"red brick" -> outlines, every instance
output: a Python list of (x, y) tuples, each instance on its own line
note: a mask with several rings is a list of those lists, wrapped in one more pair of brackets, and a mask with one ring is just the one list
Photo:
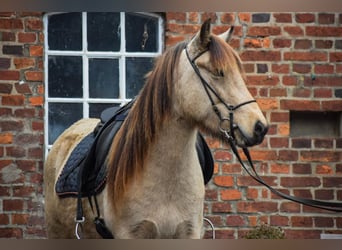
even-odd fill
[(318, 48), (323, 49), (327, 49), (332, 48), (333, 42), (330, 40), (316, 40), (315, 43), (315, 47)]
[(307, 88), (297, 88), (293, 90), (292, 96), (295, 97), (309, 98), (311, 95), (312, 90)]
[(27, 214), (12, 214), (12, 225), (26, 225), (28, 222), (29, 215)]
[(5, 71), (7, 70), (4, 70), (0, 71), (0, 80), (19, 80), (20, 76), (20, 75), (19, 71), (9, 70)]
[(233, 177), (231, 176), (215, 176), (214, 178), (214, 182), (217, 186), (226, 187), (232, 187), (234, 183)]
[(309, 64), (293, 64), (293, 72), (305, 74), (303, 73), (310, 73), (311, 71), (311, 65)]
[(31, 19), (27, 19), (25, 24), (27, 29), (28, 30), (41, 31), (43, 26), (43, 23), (41, 19), (37, 18), (29, 18)]
[(18, 58), (14, 58), (13, 60), (14, 66), (15, 64), (16, 69), (20, 69), (31, 68), (35, 66), (35, 60), (32, 58), (25, 58), (22, 57)]
[(320, 239), (321, 230), (303, 230), (289, 229), (285, 229), (285, 234), (287, 239)]
[(235, 15), (232, 13), (223, 13), (221, 16), (221, 23), (225, 24), (229, 24), (234, 23), (235, 19)]
[(288, 150), (280, 150), (279, 153), (278, 160), (285, 161), (297, 161), (298, 159), (298, 151)]
[(248, 187), (247, 189), (246, 198), (249, 199), (257, 199), (258, 197), (258, 190), (260, 189), (252, 188)]
[(326, 53), (322, 52), (284, 52), (284, 60), (301, 61), (327, 61), (328, 58)]
[(314, 143), (315, 148), (324, 148), (329, 149), (333, 148), (333, 140), (329, 139), (316, 139), (315, 138)]
[(329, 187), (333, 188), (342, 187), (342, 177), (323, 177), (323, 187)]
[(240, 212), (246, 213), (265, 212), (275, 212), (277, 211), (278, 203), (274, 202), (252, 202), (240, 201), (238, 202), (237, 203), (237, 211)]
[(29, 81), (43, 81), (43, 72), (37, 71), (26, 71), (25, 74), (26, 80)]
[(205, 200), (208, 201), (213, 201), (217, 200), (218, 196), (218, 194), (217, 190), (210, 190), (206, 189), (205, 192)]
[(1, 19), (0, 22), (0, 29), (8, 29), (10, 30), (23, 29), (23, 23), (21, 19)]
[[(252, 186), (261, 186), (263, 185), (253, 179), (252, 177), (248, 176), (240, 176), (238, 177), (237, 178), (237, 185), (240, 186), (244, 187), (245, 186), (249, 187)], [(276, 185), (277, 177), (271, 176), (262, 176), (262, 178), (267, 184), (271, 186), (275, 186)], [(258, 174), (260, 174), (259, 172)]]
[(7, 32), (3, 31), (1, 32), (2, 36), (1, 38), (2, 42), (8, 41), (9, 42), (14, 42), (16, 39), (16, 37), (14, 32)]
[(24, 148), (20, 146), (21, 147), (6, 147), (6, 150), (7, 156), (19, 158), (21, 157), (25, 157), (26, 156), (26, 152), (25, 148)]
[(295, 16), (295, 18), (296, 22), (301, 23), (310, 23), (315, 21), (315, 15), (310, 13), (297, 13)]
[(251, 17), (250, 13), (238, 13), (238, 16), (241, 23), (249, 23), (251, 21)]
[(226, 220), (226, 224), (227, 226), (236, 227), (245, 226), (246, 224), (245, 218), (243, 216), (237, 215), (231, 215), (229, 216), (228, 216)]
[(318, 16), (318, 23), (321, 24), (334, 24), (335, 20), (335, 14), (321, 13), (319, 13)]
[(270, 225), (273, 226), (280, 226), (278, 227), (285, 226), (289, 226), (289, 217), (285, 216), (276, 215), (272, 215), (271, 217), (270, 215)]
[(283, 97), (287, 96), (287, 90), (284, 88), (273, 88), (271, 89), (270, 90), (270, 97)]
[(270, 36), (278, 35), (281, 33), (281, 29), (280, 27), (268, 26), (253, 26), (249, 27), (247, 35), (250, 36), (259, 36), (263, 37)]
[(273, 122), (288, 122), (289, 120), (289, 112), (273, 112), (271, 113), (271, 117), (270, 121)]
[(23, 200), (15, 199), (12, 200), (6, 199), (7, 200), (3, 200), (3, 210), (6, 211), (22, 211), (24, 207), (24, 202)]
[(294, 164), (293, 165), (293, 174), (312, 174), (312, 168), (310, 164), (298, 163)]
[(272, 64), (272, 72), (277, 73), (284, 74), (288, 74), (289, 72), (289, 64)]
[(289, 146), (289, 142), (287, 138), (270, 138), (270, 146), (273, 148), (288, 148)]
[(316, 26), (307, 26), (306, 29), (306, 35), (310, 36), (329, 37), (341, 37), (342, 35), (342, 27), (334, 27)]
[(291, 202), (285, 201), (287, 202), (282, 202), (280, 206), (280, 212), (291, 213), (296, 213), (300, 212), (300, 209), (301, 205), (297, 203), (293, 202)]
[(342, 52), (330, 52), (329, 57), (330, 55), (330, 60), (328, 61), (333, 62), (342, 62)]
[(286, 76), (286, 75), (282, 77), (282, 81), (283, 85), (289, 86), (293, 86), (297, 85), (297, 77), (295, 76)]
[(167, 35), (165, 39), (166, 41), (166, 46), (172, 46), (184, 40), (186, 38), (183, 36), (177, 36), (171, 35)]
[(222, 203), (223, 202), (216, 202), (212, 204), (212, 213), (228, 213), (232, 211), (231, 204), (226, 202)]
[(9, 218), (7, 214), (0, 214), (0, 225), (5, 225), (9, 224)]
[(206, 20), (210, 18), (211, 19), (211, 23), (214, 23), (212, 24), (216, 23), (216, 22), (218, 18), (216, 12), (205, 12), (201, 14), (201, 20)]
[(316, 64), (314, 68), (314, 72), (317, 74), (333, 74), (334, 72), (334, 67), (333, 65), (325, 64)]
[(310, 49), (312, 46), (312, 41), (307, 39), (297, 39), (299, 40), (295, 40), (294, 48), (297, 49)]
[(25, 99), (23, 95), (7, 95), (2, 97), (2, 105), (11, 106), (22, 106), (24, 103), (24, 99)]
[(313, 87), (313, 86), (317, 87), (318, 86), (327, 87), (331, 86), (332, 87), (337, 87), (341, 86), (341, 81), (342, 77), (333, 75), (334, 76), (322, 76), (316, 77), (315, 81), (314, 79), (313, 81), (311, 77), (305, 77), (304, 80), (304, 86)]
[(13, 238), (22, 239), (23, 235), (23, 232), (21, 228), (0, 228), (0, 238)]
[(314, 217), (315, 226), (318, 227), (332, 227), (334, 226), (334, 222), (333, 218), (325, 217)]
[(10, 94), (12, 92), (13, 86), (12, 84), (0, 83), (0, 93), (3, 94)]
[(194, 23), (198, 23), (199, 21), (199, 13), (197, 12), (189, 12), (188, 14), (189, 22)]
[(290, 166), (286, 164), (272, 164), (271, 167), (271, 173), (280, 174), (289, 174), (290, 170)]
[(318, 110), (320, 109), (320, 105), (319, 101), (303, 100), (280, 100), (280, 108), (284, 110)]
[(300, 197), (308, 199), (312, 199), (313, 198), (310, 190), (304, 189), (297, 189), (293, 190), (293, 195), (296, 197)]
[(316, 173), (319, 174), (327, 174), (329, 175), (334, 173), (333, 168), (331, 166), (325, 165), (320, 165), (316, 166)]
[(310, 151), (302, 151), (300, 154), (300, 160), (304, 162), (338, 162), (342, 160), (341, 157), (342, 153), (341, 152), (327, 151), (317, 151), (314, 150)]
[(176, 21), (185, 22), (186, 20), (186, 13), (184, 12), (166, 12), (166, 18), (168, 21), (172, 20)]
[(43, 106), (44, 99), (43, 96), (34, 96), (29, 98), (30, 105), (35, 106)]
[(334, 190), (330, 190), (323, 189), (319, 190), (315, 190), (315, 199), (324, 200), (333, 200), (334, 198)]
[(300, 36), (304, 35), (304, 32), (302, 28), (297, 26), (285, 26), (284, 29), (284, 31), (288, 33), (289, 35), (294, 36)]
[(218, 150), (214, 152), (214, 159), (218, 161), (228, 161), (232, 159), (232, 157), (231, 153), (226, 150)]
[(43, 56), (43, 46), (39, 45), (31, 45), (29, 49), (30, 53), (30, 56)]
[(228, 189), (226, 190), (221, 190), (220, 192), (220, 196), (223, 201), (228, 200), (240, 200), (241, 198), (241, 192), (239, 190), (233, 189)]
[(259, 51), (245, 50), (247, 51), (243, 51), (240, 56), (243, 61), (279, 61), (281, 60), (281, 56), (279, 51), (269, 51), (263, 50)]
[(250, 86), (274, 86), (278, 85), (279, 81), (279, 80), (278, 76), (273, 76), (275, 77), (270, 78), (266, 75), (248, 75), (247, 78), (247, 84)]
[(22, 43), (32, 43), (36, 42), (36, 34), (34, 33), (19, 33), (18, 36), (18, 41)]
[(221, 229), (219, 229), (215, 231), (216, 240), (217, 239), (234, 239), (234, 235), (235, 231), (233, 230)]
[(312, 227), (313, 225), (313, 221), (312, 217), (304, 216), (293, 216), (292, 215), (291, 220), (292, 227)]
[(284, 187), (316, 187), (320, 186), (321, 182), (319, 178), (313, 177), (281, 177), (281, 185)]
[(289, 13), (274, 13), (273, 15), (275, 19), (276, 22), (281, 23), (291, 23), (292, 21), (292, 15)]

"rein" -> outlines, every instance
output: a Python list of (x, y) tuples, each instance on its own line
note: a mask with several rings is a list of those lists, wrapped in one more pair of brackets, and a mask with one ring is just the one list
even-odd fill
[[(203, 77), (201, 74), (199, 69), (195, 63), (195, 60), (209, 50), (203, 51), (191, 59), (187, 48), (184, 48), (188, 59), (197, 76), (198, 76), (205, 90), (212, 105), (214, 111), (218, 116), (220, 120), (220, 129), (226, 138), (234, 154), (245, 171), (255, 180), (259, 183), (265, 186), (273, 193), (285, 199), (305, 205), (313, 207), (327, 210), (337, 212), (342, 212), (342, 203), (338, 202), (329, 202), (317, 200), (302, 198), (289, 195), (279, 191), (275, 189), (265, 182), (257, 173), (247, 147), (242, 148), (243, 151), (248, 161), (250, 168), (253, 170), (251, 171), (247, 168), (241, 158), (237, 148), (236, 140), (234, 134), (234, 129), (237, 129), (238, 127), (234, 122), (234, 111), (242, 106), (255, 102), (257, 100), (252, 100), (241, 103), (235, 106), (225, 103), (223, 99)], [(224, 105), (229, 112), (229, 118), (224, 118), (219, 111), (210, 93), (210, 92), (214, 94), (217, 99)], [(222, 123), (229, 120), (230, 126), (230, 130), (223, 128)]]

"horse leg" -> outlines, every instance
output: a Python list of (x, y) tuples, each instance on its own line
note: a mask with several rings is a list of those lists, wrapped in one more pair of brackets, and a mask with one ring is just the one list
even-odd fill
[(134, 238), (141, 239), (153, 239), (157, 238), (158, 234), (159, 234), (158, 231), (156, 224), (153, 222), (148, 220), (144, 220), (139, 223), (133, 226), (132, 227), (130, 232), (133, 236)]

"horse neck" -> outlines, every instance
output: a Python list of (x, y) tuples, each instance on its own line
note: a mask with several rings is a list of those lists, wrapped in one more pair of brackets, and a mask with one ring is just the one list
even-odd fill
[(170, 174), (177, 172), (177, 175), (181, 174), (187, 171), (193, 171), (189, 170), (194, 166), (194, 162), (196, 162), (197, 156), (195, 145), (196, 141), (197, 130), (195, 127), (191, 126), (184, 120), (176, 117), (169, 120), (163, 125), (159, 131), (155, 142), (152, 148), (150, 157), (152, 162), (151, 166), (155, 166), (159, 168), (162, 172), (162, 176), (169, 178)]

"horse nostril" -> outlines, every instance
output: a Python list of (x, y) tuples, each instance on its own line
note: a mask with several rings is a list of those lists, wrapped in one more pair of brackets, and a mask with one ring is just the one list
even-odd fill
[(254, 132), (257, 136), (261, 136), (262, 137), (267, 133), (268, 129), (268, 127), (264, 125), (264, 124), (259, 121), (255, 124)]

